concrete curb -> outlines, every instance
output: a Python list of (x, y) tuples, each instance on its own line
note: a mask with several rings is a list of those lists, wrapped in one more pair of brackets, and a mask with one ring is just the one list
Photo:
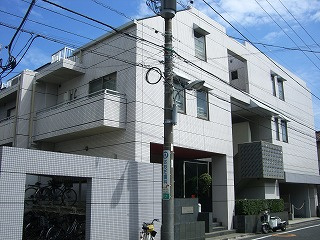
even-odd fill
[[(255, 235), (259, 235), (261, 234), (253, 233), (233, 233), (235, 234), (231, 234), (217, 237), (210, 238), (206, 238), (206, 240), (231, 240), (240, 239), (244, 239), (255, 236)], [(319, 221), (320, 219), (320, 218), (316, 217), (312, 218), (305, 218), (293, 220), (289, 220), (289, 223), (288, 228), (296, 227), (296, 226), (305, 224), (310, 223), (314, 221)]]

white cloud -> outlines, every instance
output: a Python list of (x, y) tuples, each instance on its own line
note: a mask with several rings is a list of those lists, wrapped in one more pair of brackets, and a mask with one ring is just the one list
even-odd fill
[(318, 11), (311, 17), (313, 21), (318, 22), (320, 22), (320, 10)]
[(151, 16), (154, 15), (154, 14), (150, 8), (146, 5), (146, 1), (144, 0), (140, 0), (140, 2), (138, 8), (138, 14), (132, 18), (138, 19), (143, 18), (147, 16)]
[[(279, 21), (281, 18), (278, 13), (288, 22), (293, 22), (294, 20), (290, 14), (293, 14), (295, 18), (301, 21), (320, 21), (320, 1), (316, 0), (263, 0), (265, 1), (259, 0), (207, 0), (208, 3), (232, 23), (238, 22), (245, 26), (254, 26), (266, 24), (273, 22), (273, 20), (267, 15), (269, 14), (275, 21)], [(194, 6), (206, 14), (209, 15), (217, 20), (221, 21), (210, 7), (208, 7), (203, 1), (197, 1)], [(286, 10), (290, 10), (290, 13)]]
[(274, 43), (276, 40), (284, 35), (283, 31), (273, 31), (275, 32), (270, 32), (266, 35), (264, 36), (262, 40), (265, 42)]
[(44, 52), (40, 49), (36, 47), (31, 47), (27, 53), (21, 61), (21, 65), (20, 67), (31, 69), (34, 69), (39, 67), (49, 62), (50, 62), (51, 59), (50, 58), (51, 56)]

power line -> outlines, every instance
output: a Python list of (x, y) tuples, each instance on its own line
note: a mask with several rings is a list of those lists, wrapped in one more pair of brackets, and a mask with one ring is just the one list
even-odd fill
[[(282, 31), (296, 46), (300, 49), (298, 45), (289, 35), (279, 24), (263, 7), (257, 0), (254, 1), (260, 6), (260, 7), (271, 19)], [(302, 52), (316, 68), (320, 71), (320, 69), (314, 62), (306, 53), (302, 51)]]
[[(183, 59), (186, 63), (191, 65), (199, 69), (207, 74), (211, 76), (230, 87), (231, 87), (246, 95), (247, 95), (262, 104), (269, 107), (270, 108), (275, 111), (278, 112), (278, 110), (268, 104), (267, 104), (251, 94), (248, 93), (234, 86), (232, 86), (219, 77), (214, 74), (210, 71), (203, 68), (197, 65), (193, 62), (183, 57), (175, 51), (174, 52), (179, 58)], [(300, 124), (312, 130), (312, 131), (316, 131), (314, 129), (309, 126), (305, 125), (305, 123), (300, 122)], [(286, 116), (289, 119), (293, 119), (291, 120), (298, 121), (296, 120), (291, 118), (293, 117)]]
[[(36, 4), (34, 5), (37, 7), (45, 10), (56, 14), (73, 20), (79, 22), (83, 23), (84, 24), (95, 28), (100, 30), (107, 31), (105, 28), (102, 28), (100, 27), (78, 19), (72, 17), (59, 12), (53, 10)], [(29, 2), (25, 0), (21, 0), (27, 3), (29, 3)]]
[(255, 47), (267, 58), (277, 67), (300, 86), (308, 92), (317, 99), (320, 100), (320, 98), (300, 83), (284, 70), (281, 66), (268, 56), (257, 48), (255, 44), (254, 44), (245, 36), (232, 24), (217, 11), (205, 0), (202, 0), (203, 2), (217, 14), (225, 21), (235, 30), (251, 44)]
[[(274, 7), (268, 0), (266, 0), (268, 3), (274, 10), (279, 16), (287, 25), (295, 34), (305, 45), (308, 49), (312, 52), (310, 48), (307, 44), (299, 35), (290, 25), (282, 16)], [(318, 56), (314, 53), (312, 54), (319, 60), (320, 60)], [(301, 48), (299, 47), (298, 47), (299, 49)]]
[(165, 48), (161, 45), (159, 45), (152, 42), (144, 39), (135, 35), (131, 34), (128, 33), (118, 29), (110, 25), (93, 18), (77, 12), (73, 10), (67, 8), (47, 0), (41, 0), (47, 3), (55, 6), (69, 12), (87, 19), (105, 26), (111, 29), (117, 33), (119, 33), (134, 39), (140, 41), (144, 41), (161, 48)]
[[(125, 63), (129, 64), (129, 62), (125, 61), (124, 60)], [(100, 54), (102, 53), (97, 52), (99, 53), (95, 53), (99, 55)], [(111, 58), (110, 57), (112, 56), (107, 55), (107, 57)], [(106, 56), (105, 54), (104, 56)], [(136, 65), (135, 63), (134, 65)], [(139, 66), (141, 66), (140, 64)], [(118, 60), (118, 59), (117, 58), (117, 60)]]
[[(130, 64), (128, 62), (124, 61), (124, 62)], [(100, 54), (102, 53), (98, 53), (96, 54)], [(111, 56), (106, 56), (109, 57)], [(139, 66), (141, 66), (140, 64)], [(117, 60), (118, 60), (118, 59), (117, 58)]]
[[(17, 64), (16, 57), (13, 56), (12, 51), (12, 45), (16, 37), (20, 32), (21, 27), (22, 28), (26, 21), (35, 3), (35, 0), (32, 0), (32, 1), (20, 24), (10, 41), (7, 47), (6, 47), (8, 51), (8, 57), (7, 64), (4, 66), (2, 66), (2, 59), (0, 59), (0, 66), (2, 70), (0, 74), (0, 81), (1, 83), (2, 75), (5, 71), (9, 70), (9, 72), (6, 76), (19, 64), (22, 59), (22, 57), (18, 63)], [(33, 39), (32, 39), (30, 44), (27, 48), (27, 49), (23, 55), (24, 56), (30, 47), (32, 43), (35, 38)], [(24, 48), (28, 45), (26, 44)], [(19, 55), (21, 52), (20, 50), (20, 52)]]
[(282, 5), (288, 12), (293, 18), (300, 26), (313, 41), (319, 48), (320, 46), (315, 40), (302, 25), (296, 18), (283, 3), (281, 0), (279, 0), (279, 1)]
[[(308, 45), (306, 46), (310, 49), (301, 49), (301, 47), (296, 48), (294, 47), (289, 47), (277, 45), (265, 43), (263, 42), (252, 42), (253, 44), (265, 46), (277, 48), (279, 48), (292, 51), (308, 52), (313, 53), (320, 53), (320, 51), (311, 50), (309, 46)], [(233, 36), (229, 35), (230, 38), (231, 36), (231, 38), (243, 41), (247, 40), (246, 39), (240, 38)]]

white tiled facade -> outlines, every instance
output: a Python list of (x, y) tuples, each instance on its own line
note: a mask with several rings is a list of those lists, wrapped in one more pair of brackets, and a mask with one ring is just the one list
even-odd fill
[[(75, 51), (77, 61), (70, 59), (60, 59), (33, 71), (21, 72), (19, 83), (0, 92), (0, 116), (0, 145), (37, 149), (37, 151), (12, 149), (12, 153), (23, 152), (19, 166), (29, 166), (35, 157), (27, 158), (25, 154), (32, 156), (41, 155), (43, 159), (58, 154), (72, 153), (59, 169), (49, 168), (36, 161), (37, 167), (33, 174), (61, 175), (74, 174), (73, 171), (81, 171), (84, 177), (92, 178), (92, 201), (103, 199), (98, 193), (108, 193), (120, 186), (127, 191), (119, 200), (134, 201), (152, 198), (152, 203), (137, 208), (129, 205), (118, 211), (107, 205), (100, 206), (91, 210), (91, 216), (106, 214), (112, 218), (92, 218), (90, 233), (93, 239), (104, 239), (94, 237), (108, 221), (116, 223), (125, 216), (135, 222), (141, 222), (140, 213), (147, 212), (161, 219), (161, 182), (161, 165), (151, 164), (161, 158), (161, 152), (153, 151), (151, 146), (160, 146), (163, 142), (163, 117), (164, 87), (163, 78), (158, 84), (149, 84), (146, 80), (147, 68), (156, 67), (163, 71), (164, 20), (160, 17), (153, 17), (131, 22), (121, 27), (121, 31), (144, 40), (139, 40), (120, 33), (109, 33)], [(177, 124), (174, 128), (174, 146), (184, 150), (192, 150), (193, 160), (209, 159), (212, 165), (212, 201), (213, 215), (227, 227), (231, 229), (235, 198), (290, 198), (290, 204), (297, 206), (303, 201), (311, 203), (300, 214), (304, 216), (314, 215), (317, 203), (315, 186), (320, 183), (314, 127), (311, 96), (302, 80), (286, 69), (269, 59), (248, 43), (242, 44), (227, 36), (225, 28), (195, 9), (177, 12), (173, 20), (174, 70), (175, 76), (183, 81), (205, 80), (204, 88), (208, 93), (208, 120), (197, 117), (197, 91), (185, 91), (185, 113), (178, 113)], [(237, 163), (238, 143), (265, 141), (282, 147), (282, 153), (285, 179), (260, 179), (256, 181), (241, 178), (240, 167)], [(106, 165), (96, 168), (97, 163), (108, 157), (107, 163), (112, 164), (113, 159), (129, 159), (133, 161), (116, 161), (115, 167), (120, 167), (130, 177), (130, 168), (139, 168), (133, 174), (138, 182), (138, 192), (133, 194), (127, 182), (111, 181), (106, 181), (96, 176), (104, 176)], [(116, 72), (116, 91), (107, 90), (89, 95), (89, 82)], [(205, 61), (195, 57), (194, 31), (203, 34), (205, 38)], [(271, 77), (277, 75), (283, 84), (284, 100), (279, 98), (279, 84), (275, 84), (275, 97)], [(84, 168), (80, 164), (68, 174), (69, 163), (75, 164), (84, 159), (93, 162)], [(287, 141), (284, 141), (281, 120), (287, 124)], [(0, 167), (2, 180), (6, 174), (3, 159)], [(300, 184), (298, 198), (293, 195), (295, 184)], [(8, 110), (15, 106), (17, 114), (8, 117)], [(147, 180), (149, 168), (154, 169), (154, 178)], [(32, 174), (24, 168), (21, 172), (21, 183), (25, 181), (24, 173)], [(156, 81), (158, 76), (150, 73), (149, 81)], [(277, 135), (275, 119), (279, 121), (279, 141)], [(238, 79), (232, 79), (232, 71), (237, 71)], [(174, 156), (183, 160), (184, 155), (177, 152)], [(135, 164), (126, 170), (125, 164)], [(11, 148), (3, 148), (8, 155)], [(23, 202), (21, 190), (18, 197)], [(153, 188), (154, 192), (144, 192)], [(143, 172), (142, 167), (148, 168)]]
[[(86, 239), (110, 239), (110, 235), (114, 239), (138, 239), (140, 226), (143, 221), (161, 216), (161, 165), (157, 164), (138, 163), (134, 161), (109, 159), (97, 157), (76, 155), (41, 151), (18, 148), (0, 147), (1, 163), (0, 188), (1, 192), (0, 199), (1, 205), (0, 212), (1, 218), (0, 233), (1, 239), (11, 239), (13, 240), (22, 239), (22, 231), (24, 208), (24, 194), (27, 174), (44, 175), (71, 176), (87, 179), (88, 191), (86, 202)], [(119, 232), (119, 228), (126, 230)]]

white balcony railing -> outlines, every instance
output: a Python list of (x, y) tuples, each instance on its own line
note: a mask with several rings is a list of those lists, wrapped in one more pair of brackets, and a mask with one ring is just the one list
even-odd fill
[(37, 112), (36, 119), (34, 141), (45, 139), (55, 141), (56, 139), (69, 138), (77, 137), (78, 134), (85, 135), (94, 135), (97, 129), (108, 131), (111, 129), (124, 129), (126, 124), (126, 99), (125, 95), (118, 93), (116, 94), (105, 89), (101, 94), (91, 95), (71, 101), (60, 104), (41, 111)]
[(51, 59), (51, 63), (53, 63), (61, 60), (62, 59), (68, 59), (75, 62), (78, 62), (78, 58), (77, 57), (73, 55), (74, 49), (68, 47), (64, 47), (64, 48), (53, 54)]
[(20, 80), (21, 74), (17, 75), (19, 76), (16, 76), (9, 80), (5, 83), (1, 83), (0, 88), (0, 89), (4, 89), (9, 88), (13, 86), (17, 85)]

